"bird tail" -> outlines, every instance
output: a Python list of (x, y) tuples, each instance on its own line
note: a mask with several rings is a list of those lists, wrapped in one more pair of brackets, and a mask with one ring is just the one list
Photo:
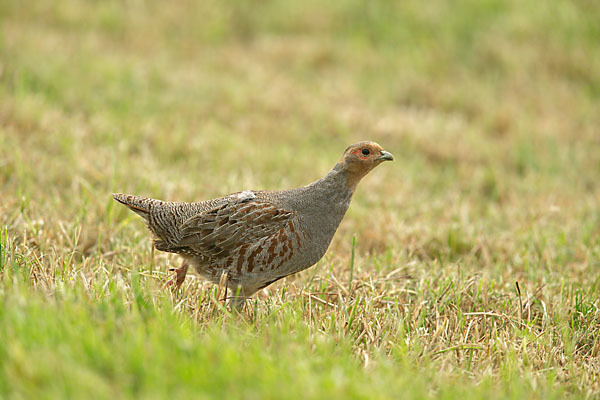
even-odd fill
[(172, 248), (172, 242), (176, 240), (177, 236), (177, 218), (172, 214), (168, 212), (168, 208), (177, 203), (170, 203), (155, 199), (131, 195), (117, 193), (113, 194), (113, 198), (118, 202), (125, 205), (134, 212), (143, 217), (150, 231), (155, 235), (154, 242), (155, 247), (160, 250), (178, 253), (178, 248)]
[(152, 205), (156, 200), (138, 196), (124, 194), (118, 193), (113, 194), (113, 198), (118, 202), (125, 205), (130, 209), (148, 221)]

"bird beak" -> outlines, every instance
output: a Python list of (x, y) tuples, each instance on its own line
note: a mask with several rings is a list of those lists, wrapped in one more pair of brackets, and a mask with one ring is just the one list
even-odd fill
[(382, 150), (381, 152), (381, 156), (377, 158), (377, 160), (386, 161), (393, 161), (394, 159), (393, 155), (390, 153), (386, 151)]

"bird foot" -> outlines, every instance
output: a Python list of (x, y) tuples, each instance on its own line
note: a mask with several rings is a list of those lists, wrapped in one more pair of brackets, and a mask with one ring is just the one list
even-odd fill
[(184, 261), (179, 268), (171, 268), (170, 271), (175, 271), (175, 276), (169, 280), (166, 284), (166, 286), (172, 288), (170, 289), (177, 290), (181, 286), (185, 279), (187, 272), (188, 268), (188, 264)]

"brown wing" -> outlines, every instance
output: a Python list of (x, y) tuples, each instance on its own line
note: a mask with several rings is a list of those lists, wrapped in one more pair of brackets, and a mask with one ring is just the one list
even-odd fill
[(207, 211), (198, 214), (186, 220), (180, 228), (179, 242), (174, 246), (181, 248), (186, 248), (197, 254), (210, 259), (217, 259), (226, 257), (235, 249), (246, 244), (250, 244), (263, 237), (271, 235), (281, 230), (295, 214), (293, 212), (280, 208), (265, 200), (253, 199), (251, 201), (245, 200), (227, 203)]

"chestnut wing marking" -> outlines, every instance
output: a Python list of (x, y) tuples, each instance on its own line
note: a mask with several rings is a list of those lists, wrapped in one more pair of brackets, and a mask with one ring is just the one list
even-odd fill
[(293, 212), (278, 207), (267, 201), (243, 198), (237, 201), (229, 202), (191, 217), (181, 225), (179, 239), (175, 246), (179, 248), (189, 248), (194, 252), (210, 259), (220, 259), (228, 256), (237, 248), (254, 242), (259, 239), (276, 233), (285, 227), (294, 215)]

